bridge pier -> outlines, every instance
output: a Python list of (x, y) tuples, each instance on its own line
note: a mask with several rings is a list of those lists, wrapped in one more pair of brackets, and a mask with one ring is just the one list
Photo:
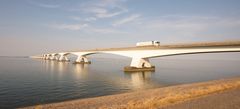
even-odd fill
[(51, 54), (51, 55), (50, 59), (53, 60), (58, 60), (57, 54)]
[(50, 54), (46, 54), (44, 59), (47, 60), (51, 59), (50, 58)]
[(42, 56), (42, 60), (43, 58), (45, 61), (46, 55), (44, 53)]
[(44, 53), (43, 57), (44, 61), (46, 59), (46, 55)]
[(59, 60), (58, 56), (55, 56), (55, 60)]
[(130, 66), (124, 67), (124, 71), (127, 72), (132, 72), (147, 71), (155, 71), (155, 66), (152, 66), (150, 63), (148, 58), (132, 58), (132, 60)]
[(78, 56), (76, 60), (73, 64), (91, 64), (91, 61), (88, 60), (86, 56), (78, 55)]
[(66, 62), (71, 61), (67, 58), (66, 54), (59, 54), (60, 56), (58, 60), (59, 61), (63, 62), (68, 61)]

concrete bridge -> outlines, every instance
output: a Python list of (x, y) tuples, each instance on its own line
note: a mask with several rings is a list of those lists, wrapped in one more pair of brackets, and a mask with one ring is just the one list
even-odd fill
[(178, 44), (165, 45), (157, 46), (153, 46), (133, 47), (117, 48), (99, 49), (89, 50), (75, 51), (67, 52), (51, 53), (43, 54), (40, 58), (48, 60), (66, 61), (70, 61), (67, 56), (71, 54), (77, 56), (77, 58), (74, 63), (77, 64), (88, 64), (92, 63), (88, 60), (88, 56), (92, 54), (98, 54), (103, 53), (119, 55), (128, 57), (132, 58), (132, 60), (130, 66), (123, 69), (126, 71), (150, 71), (155, 70), (155, 67), (150, 63), (149, 59), (151, 58), (168, 56), (181, 55), (191, 54), (208, 53), (232, 52), (240, 52), (240, 41), (232, 41), (230, 42), (218, 42), (202, 43), (198, 43)]

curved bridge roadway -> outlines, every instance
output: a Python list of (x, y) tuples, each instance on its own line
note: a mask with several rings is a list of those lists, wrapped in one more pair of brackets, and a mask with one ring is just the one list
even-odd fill
[[(87, 57), (88, 55), (102, 53), (106, 53), (124, 56), (132, 58), (132, 61), (130, 65), (130, 68), (140, 69), (155, 68), (150, 64), (149, 59), (151, 58), (168, 56), (179, 55), (194, 54), (205, 53), (209, 53), (230, 52), (240, 52), (240, 41), (232, 41), (230, 42), (219, 42), (199, 43), (179, 44), (163, 45), (159, 46), (155, 46), (135, 47), (115, 48), (101, 49), (88, 50), (76, 51), (67, 52), (51, 53), (43, 54), (42, 56), (38, 56), (38, 58), (40, 58), (52, 60), (64, 61), (68, 61), (70, 60), (66, 57), (70, 54), (77, 55), (78, 57), (75, 62), (76, 63), (86, 64), (88, 63), (89, 64), (90, 62)], [(37, 56), (33, 56), (34, 59)]]

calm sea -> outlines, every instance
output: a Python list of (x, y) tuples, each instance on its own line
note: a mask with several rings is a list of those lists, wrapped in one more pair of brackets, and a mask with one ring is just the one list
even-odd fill
[(105, 58), (109, 56), (97, 57), (91, 56), (92, 65), (76, 65), (71, 62), (60, 62), (47, 60), (24, 58), (20, 58), (0, 57), (0, 109), (22, 107), (40, 104), (56, 102), (100, 96), (148, 89), (180, 84), (204, 81), (240, 76), (240, 53), (236, 53), (226, 54), (196, 55), (166, 57), (151, 59), (151, 63), (156, 66), (156, 72), (145, 72), (127, 73), (123, 72), (123, 67), (130, 64), (131, 59), (127, 58), (119, 58), (113, 57)]

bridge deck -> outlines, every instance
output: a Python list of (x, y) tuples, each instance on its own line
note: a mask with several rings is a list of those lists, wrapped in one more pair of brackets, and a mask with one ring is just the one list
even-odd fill
[(133, 47), (129, 47), (115, 48), (110, 48), (100, 49), (84, 50), (80, 50), (84, 52), (93, 51), (113, 51), (130, 50), (146, 50), (144, 49), (148, 50), (163, 49), (176, 49), (180, 48), (178, 49), (185, 48), (196, 48), (213, 47), (234, 47), (239, 46), (240, 48), (240, 41), (227, 41), (223, 42), (208, 42), (194, 43), (172, 44), (156, 46), (147, 46), (135, 47), (137, 46)]

